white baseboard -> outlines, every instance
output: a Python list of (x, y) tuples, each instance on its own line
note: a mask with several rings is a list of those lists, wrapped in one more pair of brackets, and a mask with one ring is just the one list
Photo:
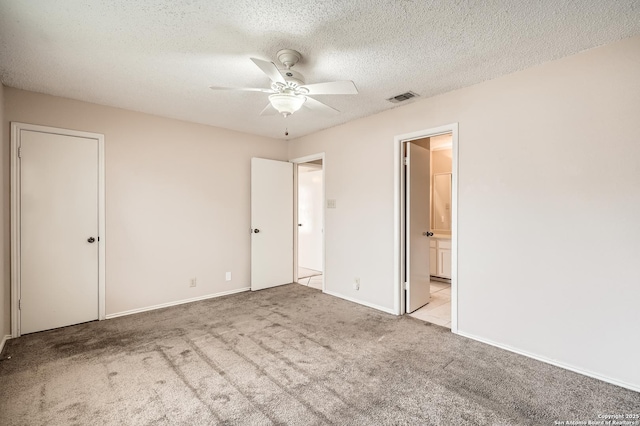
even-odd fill
[(396, 315), (395, 311), (391, 308), (387, 308), (352, 298), (341, 294), (328, 291), (324, 291), (324, 293), (332, 296), (336, 297), (358, 304), (362, 305), (391, 314)]
[(4, 346), (7, 340), (11, 338), (11, 335), (5, 335), (0, 341), (0, 354), (2, 353)]
[(250, 287), (247, 287), (238, 289), (212, 294), (171, 302), (161, 304), (157, 305), (134, 309), (116, 313), (106, 315), (106, 319), (110, 319), (118, 317), (130, 315), (153, 310), (199, 301), (233, 294), (248, 291), (250, 290)]
[(638, 392), (640, 392), (640, 386), (632, 384), (598, 374), (560, 362), (521, 350), (502, 344), (470, 334), (458, 330), (456, 334), (474, 340), (518, 354), (546, 363), (586, 376), (590, 377), (618, 386)]

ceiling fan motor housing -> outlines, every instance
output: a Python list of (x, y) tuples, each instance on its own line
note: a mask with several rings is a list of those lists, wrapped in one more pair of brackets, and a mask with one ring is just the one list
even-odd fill
[(304, 77), (302, 74), (296, 71), (290, 69), (287, 69), (283, 70), (279, 70), (284, 79), (289, 83), (293, 83), (298, 86), (301, 86), (305, 84)]

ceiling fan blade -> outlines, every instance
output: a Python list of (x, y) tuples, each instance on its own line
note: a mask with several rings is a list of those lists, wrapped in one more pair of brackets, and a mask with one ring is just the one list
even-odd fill
[(250, 58), (270, 79), (274, 82), (278, 82), (286, 84), (285, 80), (278, 69), (274, 63), (254, 58)]
[(303, 86), (305, 88), (309, 90), (308, 95), (322, 95), (339, 94), (343, 95), (350, 94), (358, 94), (358, 91), (353, 81), (335, 81), (333, 82), (329, 82), (312, 84)]
[(210, 89), (215, 90), (219, 90), (240, 91), (258, 92), (269, 93), (275, 93), (277, 92), (271, 89), (261, 88), (233, 88), (229, 87), (211, 86)]
[(303, 105), (307, 109), (327, 115), (333, 115), (341, 112), (325, 104), (308, 96), (307, 96), (305, 101)]
[(272, 103), (268, 103), (265, 108), (261, 111), (259, 115), (261, 116), (274, 115), (278, 114), (278, 111), (270, 104)]

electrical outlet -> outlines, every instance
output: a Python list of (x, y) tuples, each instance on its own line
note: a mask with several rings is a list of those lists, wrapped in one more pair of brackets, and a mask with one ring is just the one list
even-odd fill
[(360, 286), (360, 279), (361, 278), (358, 277), (354, 278), (353, 288), (356, 290), (359, 290)]
[(226, 281), (231, 281), (232, 277), (231, 279), (231, 272), (226, 272)]
[(193, 277), (195, 278), (191, 278), (190, 283), (190, 287), (196, 287), (197, 285), (197, 278)]

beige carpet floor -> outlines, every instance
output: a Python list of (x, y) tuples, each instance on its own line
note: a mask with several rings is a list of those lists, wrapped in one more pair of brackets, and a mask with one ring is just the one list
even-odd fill
[(407, 316), (397, 317), (332, 297), (305, 286), (294, 284), (252, 293), (245, 293), (109, 320), (28, 335), (8, 341), (0, 361), (0, 425), (261, 425), (280, 424), (303, 425), (335, 424), (340, 425), (553, 425), (557, 422), (598, 420), (600, 415), (640, 413), (640, 394), (451, 334), (448, 330)]

